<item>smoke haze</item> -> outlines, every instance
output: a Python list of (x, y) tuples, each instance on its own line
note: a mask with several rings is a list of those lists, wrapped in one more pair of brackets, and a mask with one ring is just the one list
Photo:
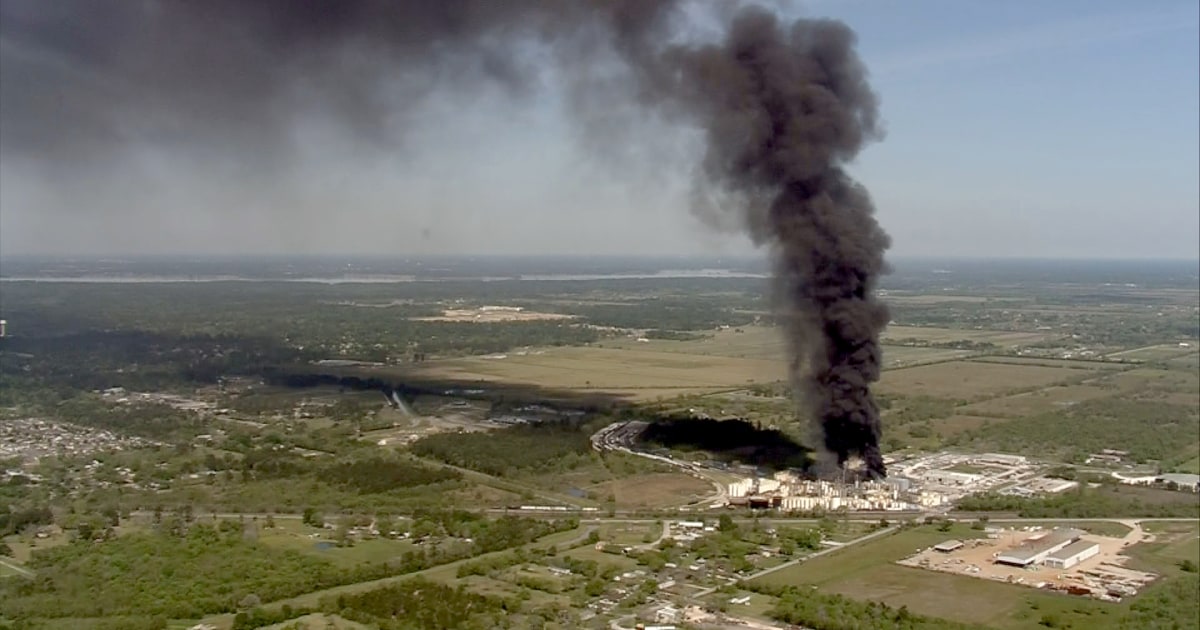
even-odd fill
[(870, 196), (842, 170), (866, 142), (879, 137), (877, 102), (854, 49), (855, 35), (842, 23), (823, 20), (784, 20), (765, 8), (719, 3), (717, 13), (672, 0), (581, 0), (567, 1), (207, 0), (192, 2), (126, 2), (6, 0), (0, 3), (1, 155), (36, 172), (43, 165), (76, 167), (78, 174), (136, 147), (150, 166), (175, 154), (197, 156), (231, 174), (247, 166), (282, 170), (314, 141), (301, 137), (301, 122), (325, 135), (327, 146), (393, 152), (421, 125), (418, 114), (437, 90), (468, 99), (498, 90), (503, 98), (520, 102), (548, 81), (561, 91), (569, 116), (590, 153), (620, 160), (632, 147), (655, 147), (661, 140), (638, 133), (647, 118), (699, 134), (703, 155), (689, 185), (697, 212), (732, 214), (757, 243), (768, 248), (776, 265), (778, 308), (792, 351), (792, 373), (805, 415), (819, 426), (823, 444), (839, 463), (858, 455), (874, 475), (885, 474), (878, 447), (878, 412), (868, 389), (880, 373), (879, 335), (889, 316), (873, 294), (889, 241), (876, 222)]

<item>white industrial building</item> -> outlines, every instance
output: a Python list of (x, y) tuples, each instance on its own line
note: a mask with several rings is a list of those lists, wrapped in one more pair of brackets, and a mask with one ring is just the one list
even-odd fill
[(994, 560), (999, 563), (1023, 567), (1040, 563), (1052, 554), (1060, 551), (1079, 540), (1084, 531), (1072, 528), (1055, 528), (1046, 534), (1034, 539), (1028, 540), (1023, 544), (999, 554)]
[(1004, 466), (1022, 466), (1026, 465), (1028, 461), (1026, 457), (1018, 455), (1014, 455), (994, 453), (985, 453), (974, 458), (974, 462), (989, 464), (996, 464)]
[(1079, 540), (1047, 556), (1044, 561), (1045, 566), (1060, 569), (1068, 569), (1086, 560), (1099, 554), (1099, 544), (1083, 540)]
[(979, 483), (983, 479), (982, 475), (945, 470), (932, 470), (925, 474), (925, 481), (932, 483), (949, 486), (966, 486)]

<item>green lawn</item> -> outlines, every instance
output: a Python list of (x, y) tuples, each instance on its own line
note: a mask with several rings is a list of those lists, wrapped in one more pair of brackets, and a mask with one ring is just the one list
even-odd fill
[(977, 538), (982, 536), (983, 532), (971, 529), (967, 524), (957, 524), (947, 532), (942, 532), (932, 525), (906, 530), (842, 550), (772, 573), (757, 580), (762, 583), (787, 585), (794, 584), (826, 585), (876, 568), (882, 564), (891, 563), (911, 555), (917, 551), (952, 538)]

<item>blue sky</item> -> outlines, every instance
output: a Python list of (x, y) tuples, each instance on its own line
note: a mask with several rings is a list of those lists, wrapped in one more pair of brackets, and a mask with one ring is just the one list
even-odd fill
[[(850, 170), (871, 189), (895, 256), (1142, 257), (1197, 258), (1200, 246), (1200, 14), (1196, 1), (1150, 0), (1145, 2), (928, 0), (818, 0), (801, 5), (777, 2), (799, 15), (841, 18), (859, 33), (859, 47), (881, 99), (887, 137), (865, 149)], [(688, 142), (639, 143), (652, 127), (628, 129), (627, 152), (601, 160), (583, 150), (553, 91), (514, 101), (488, 91), (471, 95), (447, 92), (430, 104), (423, 122), (405, 131), (405, 150), (389, 154), (373, 153), (313, 126), (297, 132), (310, 140), (290, 172), (260, 171), (138, 148), (88, 176), (65, 178), (0, 160), (0, 253), (427, 253), (738, 254), (754, 251), (744, 236), (702, 222), (687, 208)]]
[(871, 69), (887, 124), (888, 138), (864, 152), (855, 170), (877, 197), (881, 220), (893, 235), (895, 252), (902, 254), (1106, 257), (1197, 257), (1200, 235), (1200, 75), (1197, 2), (1001, 2), (924, 0), (910, 3), (813, 2), (811, 12), (842, 18), (858, 30), (862, 55)]

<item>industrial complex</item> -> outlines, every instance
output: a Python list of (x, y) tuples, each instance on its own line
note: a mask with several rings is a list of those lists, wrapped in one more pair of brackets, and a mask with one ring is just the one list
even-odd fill
[(924, 569), (954, 573), (1114, 601), (1133, 595), (1159, 576), (1124, 566), (1128, 558), (1121, 552), (1128, 546), (1153, 539), (1153, 535), (1144, 532), (1137, 523), (1130, 523), (1131, 530), (1123, 538), (1095, 535), (1073, 527), (1005, 529), (985, 528), (981, 539), (948, 540), (920, 551), (898, 563)]
[(1042, 476), (1048, 465), (1017, 455), (994, 453), (977, 454), (937, 453), (885, 459), (891, 474), (883, 480), (842, 480), (816, 479), (796, 471), (762, 471), (753, 467), (684, 460), (663, 450), (648, 452), (638, 442), (648, 424), (640, 420), (610, 424), (592, 436), (592, 446), (598, 450), (617, 450), (669, 464), (720, 486), (709, 507), (731, 506), (806, 512), (843, 510), (852, 511), (946, 512), (960, 499), (971, 494), (988, 491), (1022, 495), (1057, 493), (1077, 486), (1077, 482)]

